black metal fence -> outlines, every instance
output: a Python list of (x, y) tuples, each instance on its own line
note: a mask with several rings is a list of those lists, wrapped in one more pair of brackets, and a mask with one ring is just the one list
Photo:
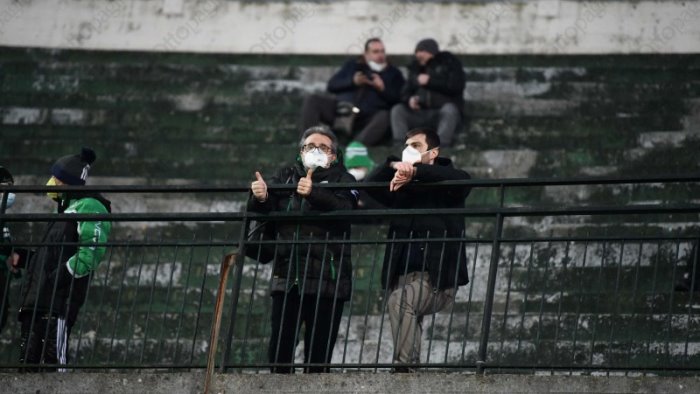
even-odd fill
[[(329, 367), (331, 371), (373, 370), (386, 372), (393, 367), (393, 343), (387, 309), (389, 292), (379, 281), (385, 254), (397, 243), (421, 244), (427, 238), (387, 239), (387, 221), (402, 216), (456, 215), (465, 218), (466, 231), (459, 236), (430, 238), (430, 242), (457, 244), (466, 258), (470, 282), (456, 289), (455, 301), (437, 313), (423, 317), (422, 346), (418, 369), (485, 372), (518, 371), (697, 374), (700, 369), (700, 283), (696, 283), (699, 204), (695, 203), (700, 177), (638, 179), (498, 180), (438, 183), (424, 186), (436, 189), (465, 183), (474, 189), (464, 208), (432, 211), (367, 210), (304, 215), (283, 212), (264, 216), (240, 210), (222, 212), (124, 212), (80, 217), (84, 220), (110, 220), (113, 224), (113, 235), (106, 244), (108, 252), (92, 276), (77, 320), (70, 332), (67, 369), (196, 368), (266, 372), (272, 367)], [(271, 284), (272, 266), (234, 254), (257, 244), (276, 244), (280, 242), (247, 240), (246, 230), (253, 219), (307, 221), (345, 219), (352, 222), (352, 233), (339, 242), (320, 235), (315, 244), (321, 247), (340, 244), (352, 251), (352, 292), (344, 304), (330, 364), (304, 363), (303, 340), (307, 326), (297, 329), (294, 336), (299, 343), (291, 365), (270, 363), (269, 353), (272, 315)], [(0, 335), (0, 368), (37, 367), (19, 363), (20, 326), (16, 317), (23, 279), (5, 275), (2, 314), (8, 320)], [(12, 247), (40, 248), (43, 223), (65, 220), (66, 215), (31, 212), (5, 212), (3, 203), (0, 222), (17, 232)], [(249, 191), (244, 187), (87, 187), (80, 189), (142, 197), (154, 194), (220, 194), (243, 205)], [(587, 190), (586, 205), (575, 199), (565, 203), (542, 197), (558, 189)], [(29, 194), (47, 191), (44, 187), (0, 187), (0, 191)], [(367, 183), (318, 187), (372, 188), (387, 185)], [(296, 239), (281, 242), (301, 248), (310, 241)], [(690, 288), (682, 292), (677, 283), (685, 278)], [(53, 245), (65, 249), (76, 244), (65, 243)]]

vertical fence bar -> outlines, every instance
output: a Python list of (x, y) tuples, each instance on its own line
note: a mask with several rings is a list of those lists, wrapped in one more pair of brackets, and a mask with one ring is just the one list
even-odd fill
[[(448, 323), (448, 327), (446, 340), (444, 362), (446, 365), (448, 361), (449, 348), (451, 336), (452, 326), (454, 315), (455, 306), (457, 298), (458, 285), (458, 281), (456, 279), (453, 289), (453, 294), (454, 298), (450, 310), (450, 315)], [(465, 234), (464, 229), (461, 233), (461, 239), (458, 245), (459, 249), (457, 261), (460, 261), (463, 252), (465, 248), (464, 244)], [(468, 273), (468, 260), (465, 255), (466, 266), (464, 268)], [(473, 278), (470, 279), (473, 281)]]
[[(492, 244), (492, 249), (489, 270), (486, 296), (484, 302), (484, 310), (482, 320), (482, 332), (476, 365), (478, 374), (484, 374), (484, 368), (486, 361), (487, 350), (495, 289), (500, 248), (500, 241), (502, 234), (504, 217), (500, 211), (496, 216), (496, 227), (494, 231), (494, 236)], [(504, 198), (504, 187), (502, 184), (501, 189), (501, 195), (500, 204), (502, 209)]]
[[(164, 347), (164, 341), (163, 336), (167, 328), (166, 322), (167, 323), (171, 299), (172, 294), (173, 290), (173, 279), (180, 247), (177, 244), (175, 247), (168, 283), (164, 308), (162, 315), (160, 331), (159, 332), (160, 335), (158, 341), (158, 351), (156, 352), (158, 360), (162, 360), (163, 356), (161, 355)], [(157, 277), (157, 270), (155, 274)]]
[(205, 290), (206, 281), (207, 277), (207, 268), (210, 258), (213, 239), (212, 235), (210, 232), (209, 240), (209, 244), (207, 247), (206, 256), (204, 261), (205, 263), (203, 268), (202, 279), (201, 284), (199, 290), (198, 306), (198, 310), (195, 321), (193, 339), (190, 351), (190, 364), (193, 364), (196, 344), (197, 340), (197, 335), (199, 331), (199, 325), (202, 313), (202, 307)]
[[(559, 352), (559, 333), (562, 323), (561, 324), (562, 310), (562, 306), (565, 295), (564, 290), (564, 285), (560, 282), (559, 296), (559, 300), (557, 308), (557, 316), (555, 328), (554, 342), (554, 346), (555, 352)], [(570, 259), (569, 255), (570, 241), (566, 241), (565, 246), (565, 253), (564, 257), (562, 261), (562, 266), (561, 270), (562, 274), (562, 278), (566, 281), (569, 277), (568, 265)], [(559, 354), (555, 353), (555, 360), (563, 359), (564, 351), (560, 352), (562, 357), (559, 357)], [(555, 373), (552, 369), (551, 374)]]
[(614, 341), (615, 329), (615, 324), (619, 310), (620, 287), (620, 283), (622, 275), (622, 269), (624, 257), (624, 251), (625, 243), (623, 240), (620, 245), (620, 255), (617, 268), (613, 295), (614, 303), (612, 310), (610, 312), (610, 330), (608, 342), (607, 355), (608, 370), (605, 376), (609, 376), (610, 370), (615, 366), (612, 361), (614, 357), (613, 350), (615, 339)]
[(698, 245), (694, 244), (686, 257), (687, 265), (687, 271), (690, 275), (690, 284), (687, 315), (686, 334), (684, 349), (683, 365), (687, 364), (688, 360), (688, 352), (691, 328), (693, 317), (693, 300), (695, 291), (699, 285), (696, 280), (696, 275), (698, 267)]
[[(548, 287), (547, 284), (548, 280), (547, 279), (549, 274), (550, 258), (548, 255), (551, 249), (551, 242), (547, 243), (544, 265), (544, 272), (542, 275), (543, 280), (542, 281), (539, 308), (537, 329), (534, 342), (535, 350), (535, 356), (537, 360), (536, 367), (539, 367), (542, 363), (542, 357), (540, 357), (542, 351), (541, 338), (543, 330), (545, 316), (544, 315), (545, 303), (547, 296)], [(542, 259), (542, 252), (538, 252), (538, 259)]]
[[(640, 242), (639, 246), (639, 250), (637, 258), (635, 265), (635, 272), (634, 285), (632, 295), (632, 300), (637, 300), (637, 294), (639, 285), (640, 269), (643, 247), (643, 242)], [(633, 341), (632, 336), (632, 330), (628, 330), (627, 343), (627, 358), (626, 367), (629, 368), (631, 367), (631, 362)], [(636, 309), (636, 305), (633, 304), (632, 309), (632, 314), (631, 321), (636, 325), (637, 314)], [(625, 372), (625, 376), (627, 376), (629, 372), (627, 369)]]
[(581, 307), (584, 297), (584, 284), (586, 265), (588, 250), (588, 241), (584, 241), (583, 249), (582, 262), (579, 271), (578, 296), (576, 304), (575, 319), (572, 348), (572, 358), (571, 362), (572, 368), (569, 374), (573, 375), (573, 366), (577, 363), (576, 353), (576, 349), (578, 337), (578, 330), (581, 325)]
[[(465, 323), (464, 327), (462, 344), (461, 355), (460, 361), (464, 364), (465, 353), (467, 342), (468, 333), (471, 314), (472, 299), (474, 287), (474, 279), (471, 279), (470, 283), (467, 306), (465, 314)], [(477, 262), (479, 255), (479, 241), (477, 238), (474, 248), (474, 257), (473, 261), (471, 274), (471, 278), (475, 277), (476, 268)]]
[[(114, 255), (114, 252), (111, 252), (107, 261), (105, 272), (104, 280), (102, 284), (102, 290), (99, 303), (97, 309), (97, 323), (95, 329), (96, 334), (92, 344), (92, 348), (89, 359), (89, 363), (92, 363), (96, 352), (99, 340), (97, 335), (100, 331), (101, 324), (103, 320), (103, 313), (106, 308), (103, 307), (107, 292), (109, 291), (109, 283), (110, 275), (109, 275)], [(82, 324), (81, 329), (82, 331)], [(77, 354), (76, 357), (77, 360)]]
[(674, 261), (672, 265), (672, 271), (669, 283), (671, 287), (669, 290), (668, 310), (666, 322), (667, 324), (666, 337), (664, 346), (665, 348), (667, 366), (672, 364), (671, 344), (673, 328), (674, 307), (675, 301), (674, 281), (677, 276), (676, 269), (677, 267), (676, 260), (677, 262), (680, 254), (680, 243), (676, 241), (675, 254), (671, 251), (669, 255), (673, 255), (672, 261)]
[(506, 330), (508, 315), (508, 310), (509, 306), (514, 264), (516, 253), (516, 243), (513, 243), (512, 248), (512, 253), (510, 261), (509, 268), (507, 287), (506, 297), (502, 324), (501, 328), (500, 343), (500, 347), (498, 355), (497, 364), (500, 371), (504, 348), (506, 334)]
[(124, 363), (127, 363), (128, 357), (128, 353), (131, 339), (134, 335), (134, 326), (133, 322), (134, 316), (134, 312), (136, 308), (136, 304), (138, 296), (138, 293), (143, 266), (145, 253), (141, 253), (141, 258), (139, 264), (137, 276), (136, 281), (134, 288), (133, 298), (130, 309), (129, 317), (127, 325), (127, 336), (125, 342), (125, 348), (123, 360)]
[(224, 352), (220, 369), (222, 373), (226, 371), (226, 366), (230, 360), (230, 357), (234, 327), (242, 280), (243, 267), (248, 226), (250, 221), (247, 215), (247, 211), (245, 209), (239, 236), (238, 249), (238, 264), (236, 264), (234, 273), (235, 277), (232, 287), (232, 301), (230, 321), (227, 333)]
[[(195, 250), (195, 246), (190, 246), (190, 255), (184, 287), (182, 290), (182, 301), (175, 338), (175, 350), (174, 363), (176, 366), (179, 360), (180, 352), (180, 335), (182, 328), (183, 316), (184, 318), (186, 303), (188, 298), (189, 286)], [(193, 237), (193, 243), (196, 239), (196, 233)]]
[[(163, 239), (163, 234), (161, 230), (160, 237), (160, 243), (157, 248), (156, 255), (156, 260), (154, 266), (153, 278), (152, 278), (150, 291), (149, 293), (148, 308), (146, 314), (142, 348), (139, 358), (141, 364), (144, 358), (147, 344), (148, 340), (148, 334), (149, 330), (151, 313), (152, 309), (154, 296), (157, 280), (157, 275), (158, 269), (160, 265), (162, 245)], [(155, 344), (154, 347), (155, 350)]]

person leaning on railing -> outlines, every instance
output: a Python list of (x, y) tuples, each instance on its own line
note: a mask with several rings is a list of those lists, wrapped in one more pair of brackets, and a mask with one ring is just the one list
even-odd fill
[[(325, 364), (330, 363), (343, 311), (344, 302), (349, 299), (352, 286), (351, 248), (349, 244), (324, 242), (328, 240), (349, 240), (351, 227), (348, 221), (336, 219), (303, 222), (296, 220), (268, 222), (275, 225), (276, 239), (300, 241), (294, 244), (279, 244), (276, 250), (271, 282), (272, 309), (271, 334), (268, 353), (272, 373), (293, 373), (292, 367), (274, 364), (292, 364), (301, 324), (305, 324), (304, 345), (304, 363)], [(263, 213), (275, 211), (292, 212), (319, 212), (356, 209), (357, 205), (357, 191), (345, 189), (334, 190), (316, 187), (318, 183), (347, 183), (356, 181), (345, 168), (335, 135), (325, 127), (317, 126), (305, 131), (300, 142), (300, 150), (294, 165), (282, 168), (271, 178), (264, 180), (260, 172), (256, 172), (256, 180), (251, 183), (251, 197), (248, 204), (248, 211)], [(297, 185), (295, 190), (268, 190), (267, 184), (286, 184)], [(328, 372), (328, 367), (306, 367), (304, 372)]]
[[(426, 216), (398, 216), (391, 221), (388, 236), (389, 240), (397, 241), (415, 239), (438, 238), (434, 241), (392, 242), (387, 243), (382, 271), (382, 284), (390, 293), (387, 303), (394, 343), (393, 363), (402, 364), (394, 368), (394, 372), (412, 372), (413, 368), (405, 364), (419, 363), (422, 329), (422, 317), (446, 308), (453, 303), (457, 287), (469, 283), (465, 253), (461, 252), (462, 243), (439, 241), (446, 237), (464, 237), (464, 218), (458, 215), (442, 215), (437, 213)], [(440, 139), (436, 132), (430, 129), (414, 129), (407, 133), (402, 158), (391, 156), (367, 177), (368, 182), (390, 182), (387, 189), (369, 189), (372, 196), (388, 207), (405, 210), (420, 209), (463, 208), (465, 199), (471, 189), (466, 186), (452, 186), (445, 188), (416, 187), (417, 183), (470, 179), (469, 173), (454, 167), (450, 159), (439, 157)]]
[[(77, 318), (80, 307), (84, 303), (89, 282), (89, 274), (97, 267), (105, 253), (106, 247), (98, 245), (106, 242), (112, 227), (109, 221), (81, 221), (77, 218), (49, 223), (41, 239), (44, 245), (33, 251), (18, 250), (15, 259), (16, 267), (23, 267), (25, 271), (18, 318), (21, 324), (20, 363), (29, 364), (66, 364), (68, 341), (71, 329)], [(93, 150), (84, 147), (80, 154), (64, 156), (57, 160), (51, 168), (51, 176), (47, 186), (73, 185), (80, 186), (85, 185), (90, 165), (97, 159)], [(77, 192), (64, 193), (48, 192), (47, 196), (57, 203), (57, 213), (70, 214), (104, 214), (111, 211), (111, 203), (100, 194)]]

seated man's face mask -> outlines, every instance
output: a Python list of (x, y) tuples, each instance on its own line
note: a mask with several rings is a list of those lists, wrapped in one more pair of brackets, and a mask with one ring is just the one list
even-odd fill
[(366, 177), (367, 173), (368, 172), (366, 168), (362, 167), (357, 167), (355, 168), (351, 168), (347, 170), (357, 181), (361, 181), (362, 180)]

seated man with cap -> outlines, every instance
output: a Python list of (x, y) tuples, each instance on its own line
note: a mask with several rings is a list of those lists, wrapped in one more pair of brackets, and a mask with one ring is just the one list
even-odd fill
[(394, 106), (391, 112), (391, 126), (395, 145), (402, 145), (409, 130), (419, 127), (435, 128), (443, 146), (451, 146), (456, 130), (462, 123), (464, 100), (463, 96), (466, 81), (466, 77), (460, 60), (451, 53), (446, 51), (440, 51), (438, 44), (434, 39), (429, 38), (419, 41), (415, 49), (415, 58), (408, 66), (409, 75), (401, 96), (401, 103)]

